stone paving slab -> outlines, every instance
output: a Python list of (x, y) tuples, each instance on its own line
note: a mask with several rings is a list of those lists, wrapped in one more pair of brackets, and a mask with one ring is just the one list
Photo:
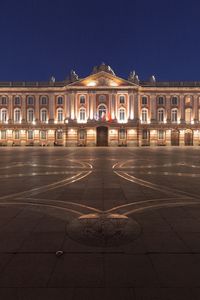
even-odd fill
[[(0, 167), (0, 299), (7, 300), (51, 299), (88, 300), (105, 299), (126, 300), (200, 300), (200, 187), (199, 183), (200, 171), (199, 148), (177, 148), (171, 149), (163, 148), (121, 149), (115, 148), (47, 149), (32, 148), (26, 149), (0, 149), (1, 160)], [(85, 236), (86, 240), (69, 235), (69, 227), (72, 221), (87, 215), (86, 222), (91, 222), (90, 217), (99, 220), (98, 226), (80, 227), (80, 234)], [(123, 220), (133, 220), (140, 230), (134, 238), (126, 241), (123, 236)], [(109, 224), (112, 225), (112, 218), (116, 218), (116, 230), (112, 228), (112, 234), (109, 233)], [(98, 237), (109, 239), (110, 243), (98, 245)], [(90, 171), (88, 175), (77, 180), (72, 177)], [(53, 171), (57, 174), (34, 175)], [(118, 175), (129, 175), (128, 179)], [(91, 235), (97, 243), (92, 243)], [(62, 173), (66, 167), (66, 176)], [(15, 164), (20, 162), (20, 168)], [(61, 255), (55, 255), (60, 250)], [(20, 174), (27, 174), (23, 178)]]

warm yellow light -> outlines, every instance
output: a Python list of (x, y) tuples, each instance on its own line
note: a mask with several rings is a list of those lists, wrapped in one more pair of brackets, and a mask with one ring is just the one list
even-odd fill
[(88, 86), (92, 86), (90, 87), (96, 86), (96, 82), (94, 81), (90, 81), (87, 85)]
[(119, 85), (115, 82), (113, 81), (111, 81), (110, 83), (110, 87), (111, 86), (115, 87)]

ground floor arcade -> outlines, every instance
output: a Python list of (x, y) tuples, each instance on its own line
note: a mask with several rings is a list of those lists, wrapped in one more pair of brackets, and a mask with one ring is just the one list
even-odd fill
[(129, 127), (121, 124), (120, 126), (111, 126), (99, 124), (98, 126), (89, 126), (84, 124), (80, 126), (63, 126), (47, 128), (48, 127), (41, 127), (37, 128), (29, 127), (2, 128), (0, 131), (0, 146), (68, 146), (66, 147), (74, 146), (126, 146), (130, 147), (143, 146), (192, 146), (192, 145), (196, 146), (200, 145), (200, 129), (195, 128), (179, 127), (170, 128), (164, 127), (158, 127), (139, 126)]

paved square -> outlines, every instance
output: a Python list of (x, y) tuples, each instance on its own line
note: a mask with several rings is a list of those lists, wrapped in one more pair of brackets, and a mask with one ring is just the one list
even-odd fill
[(200, 300), (200, 154), (200, 148), (191, 147), (129, 148), (30, 148), (0, 148), (0, 299), (44, 299), (95, 300), (99, 299), (174, 300)]

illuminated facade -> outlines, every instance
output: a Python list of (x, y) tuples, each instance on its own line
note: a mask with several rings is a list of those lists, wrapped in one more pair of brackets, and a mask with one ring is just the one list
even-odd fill
[(68, 79), (62, 82), (58, 82), (53, 78), (48, 82), (0, 82), (0, 146), (19, 146), (117, 146), (130, 146), (193, 145), (200, 145), (200, 82), (156, 82), (154, 75), (146, 82), (140, 81), (134, 72), (130, 73), (128, 80), (123, 79), (115, 75), (114, 71), (107, 65), (103, 64), (94, 68), (92, 74), (80, 80), (73, 70)]

